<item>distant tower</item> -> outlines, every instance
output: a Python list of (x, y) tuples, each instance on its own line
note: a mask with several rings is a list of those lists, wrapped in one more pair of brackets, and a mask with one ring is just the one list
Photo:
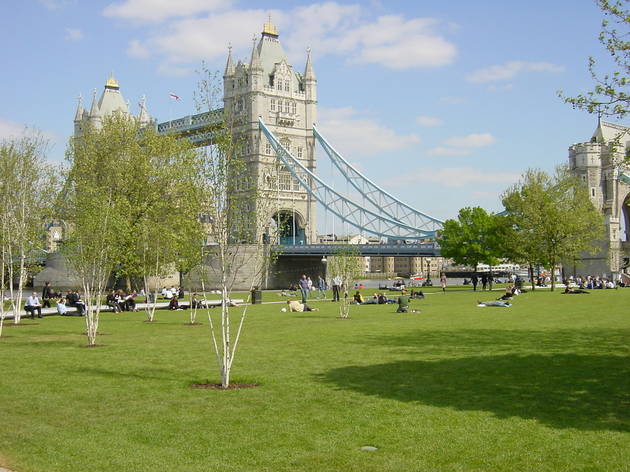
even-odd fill
[[(81, 96), (79, 98), (74, 120), (74, 136), (80, 136), (88, 123), (98, 128), (102, 125), (102, 119), (107, 115), (114, 113), (121, 113), (131, 117), (128, 104), (120, 91), (119, 85), (116, 79), (111, 75), (107, 80), (99, 100), (96, 99), (96, 88), (93, 92), (92, 103), (89, 111), (84, 109)], [(154, 123), (146, 108), (145, 98), (143, 96), (140, 105), (140, 113), (134, 118), (144, 126)]]
[(273, 210), (267, 210), (268, 215), (258, 216), (281, 223), (281, 237), (284, 242), (309, 243), (316, 241), (316, 205), (314, 200), (279, 162), (270, 144), (259, 130), (258, 123), (259, 116), (278, 138), (280, 142), (312, 172), (316, 171), (315, 144), (312, 130), (317, 110), (316, 79), (309, 50), (307, 54), (304, 74), (296, 72), (288, 62), (279, 40), (279, 35), (274, 25), (270, 21), (264, 25), (260, 39), (254, 43), (249, 64), (240, 61), (234, 66), (230, 47), (224, 74), (224, 105), (228, 115), (238, 123), (235, 132), (246, 139), (246, 153), (250, 168), (263, 188), (274, 192), (274, 201), (269, 203)]
[(584, 267), (577, 272), (599, 275), (616, 275), (627, 266), (627, 259), (630, 253), (630, 172), (626, 167), (624, 161), (630, 142), (630, 128), (623, 126), (598, 120), (598, 125), (590, 141), (572, 145), (569, 149), (569, 167), (587, 186), (590, 198), (594, 205), (605, 217), (606, 233), (600, 254), (583, 259)]

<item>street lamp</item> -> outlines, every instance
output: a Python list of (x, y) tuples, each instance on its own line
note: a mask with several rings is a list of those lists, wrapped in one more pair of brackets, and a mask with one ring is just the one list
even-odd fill
[(431, 259), (427, 258), (426, 260), (427, 266), (427, 284), (429, 283), (431, 279), (430, 276), (430, 269)]

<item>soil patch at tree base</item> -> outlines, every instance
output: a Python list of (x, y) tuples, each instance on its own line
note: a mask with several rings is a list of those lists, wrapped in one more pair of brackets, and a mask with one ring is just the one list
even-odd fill
[(87, 345), (79, 346), (82, 348), (91, 348), (104, 347), (107, 345), (99, 344), (96, 344), (92, 345)]
[(259, 387), (259, 384), (249, 384), (234, 382), (232, 382), (227, 388), (223, 388), (222, 383), (194, 383), (190, 385), (190, 389), (198, 389), (221, 390), (235, 390), (253, 388)]

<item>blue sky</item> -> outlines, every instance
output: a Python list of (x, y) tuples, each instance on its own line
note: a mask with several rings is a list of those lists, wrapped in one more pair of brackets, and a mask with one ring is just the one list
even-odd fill
[[(171, 0), (26, 0), (18, 2), (3, 2), (0, 26), (3, 55), (0, 94), (0, 138), (18, 134), (24, 125), (40, 129), (51, 141), (50, 160), (63, 160), (65, 144), (72, 131), (77, 96), (82, 93), (88, 107), (94, 87), (99, 93), (112, 70), (135, 114), (140, 97), (146, 94), (148, 112), (161, 121), (195, 112), (192, 96), (198, 80), (195, 71), (204, 59), (211, 68), (223, 71), (228, 43), (233, 45), (236, 58), (249, 59), (253, 34), (259, 34), (269, 13), (280, 31), (280, 39), (295, 69), (303, 71), (307, 47), (311, 47), (318, 83), (319, 127), (333, 145), (368, 177), (414, 207), (441, 219), (454, 217), (462, 206), (478, 205), (492, 211), (500, 210), (500, 194), (530, 166), (550, 170), (567, 160), (567, 148), (573, 143), (589, 140), (597, 119), (562, 103), (555, 93), (560, 88), (571, 94), (587, 91), (592, 85), (586, 66), (588, 56), (607, 59), (597, 40), (602, 14), (592, 0), (568, 0), (513, 2), (488, 0), (315, 2), (301, 1)], [(335, 183), (324, 155), (319, 152), (319, 174)], [(174, 103), (167, 94), (177, 93), (183, 100)]]

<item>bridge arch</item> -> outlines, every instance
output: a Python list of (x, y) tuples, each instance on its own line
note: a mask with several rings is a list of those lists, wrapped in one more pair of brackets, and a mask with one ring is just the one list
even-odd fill
[(302, 245), (307, 243), (306, 232), (306, 218), (301, 212), (288, 208), (276, 210), (272, 215), (270, 224), (275, 225), (271, 234), (277, 234), (278, 244)]

